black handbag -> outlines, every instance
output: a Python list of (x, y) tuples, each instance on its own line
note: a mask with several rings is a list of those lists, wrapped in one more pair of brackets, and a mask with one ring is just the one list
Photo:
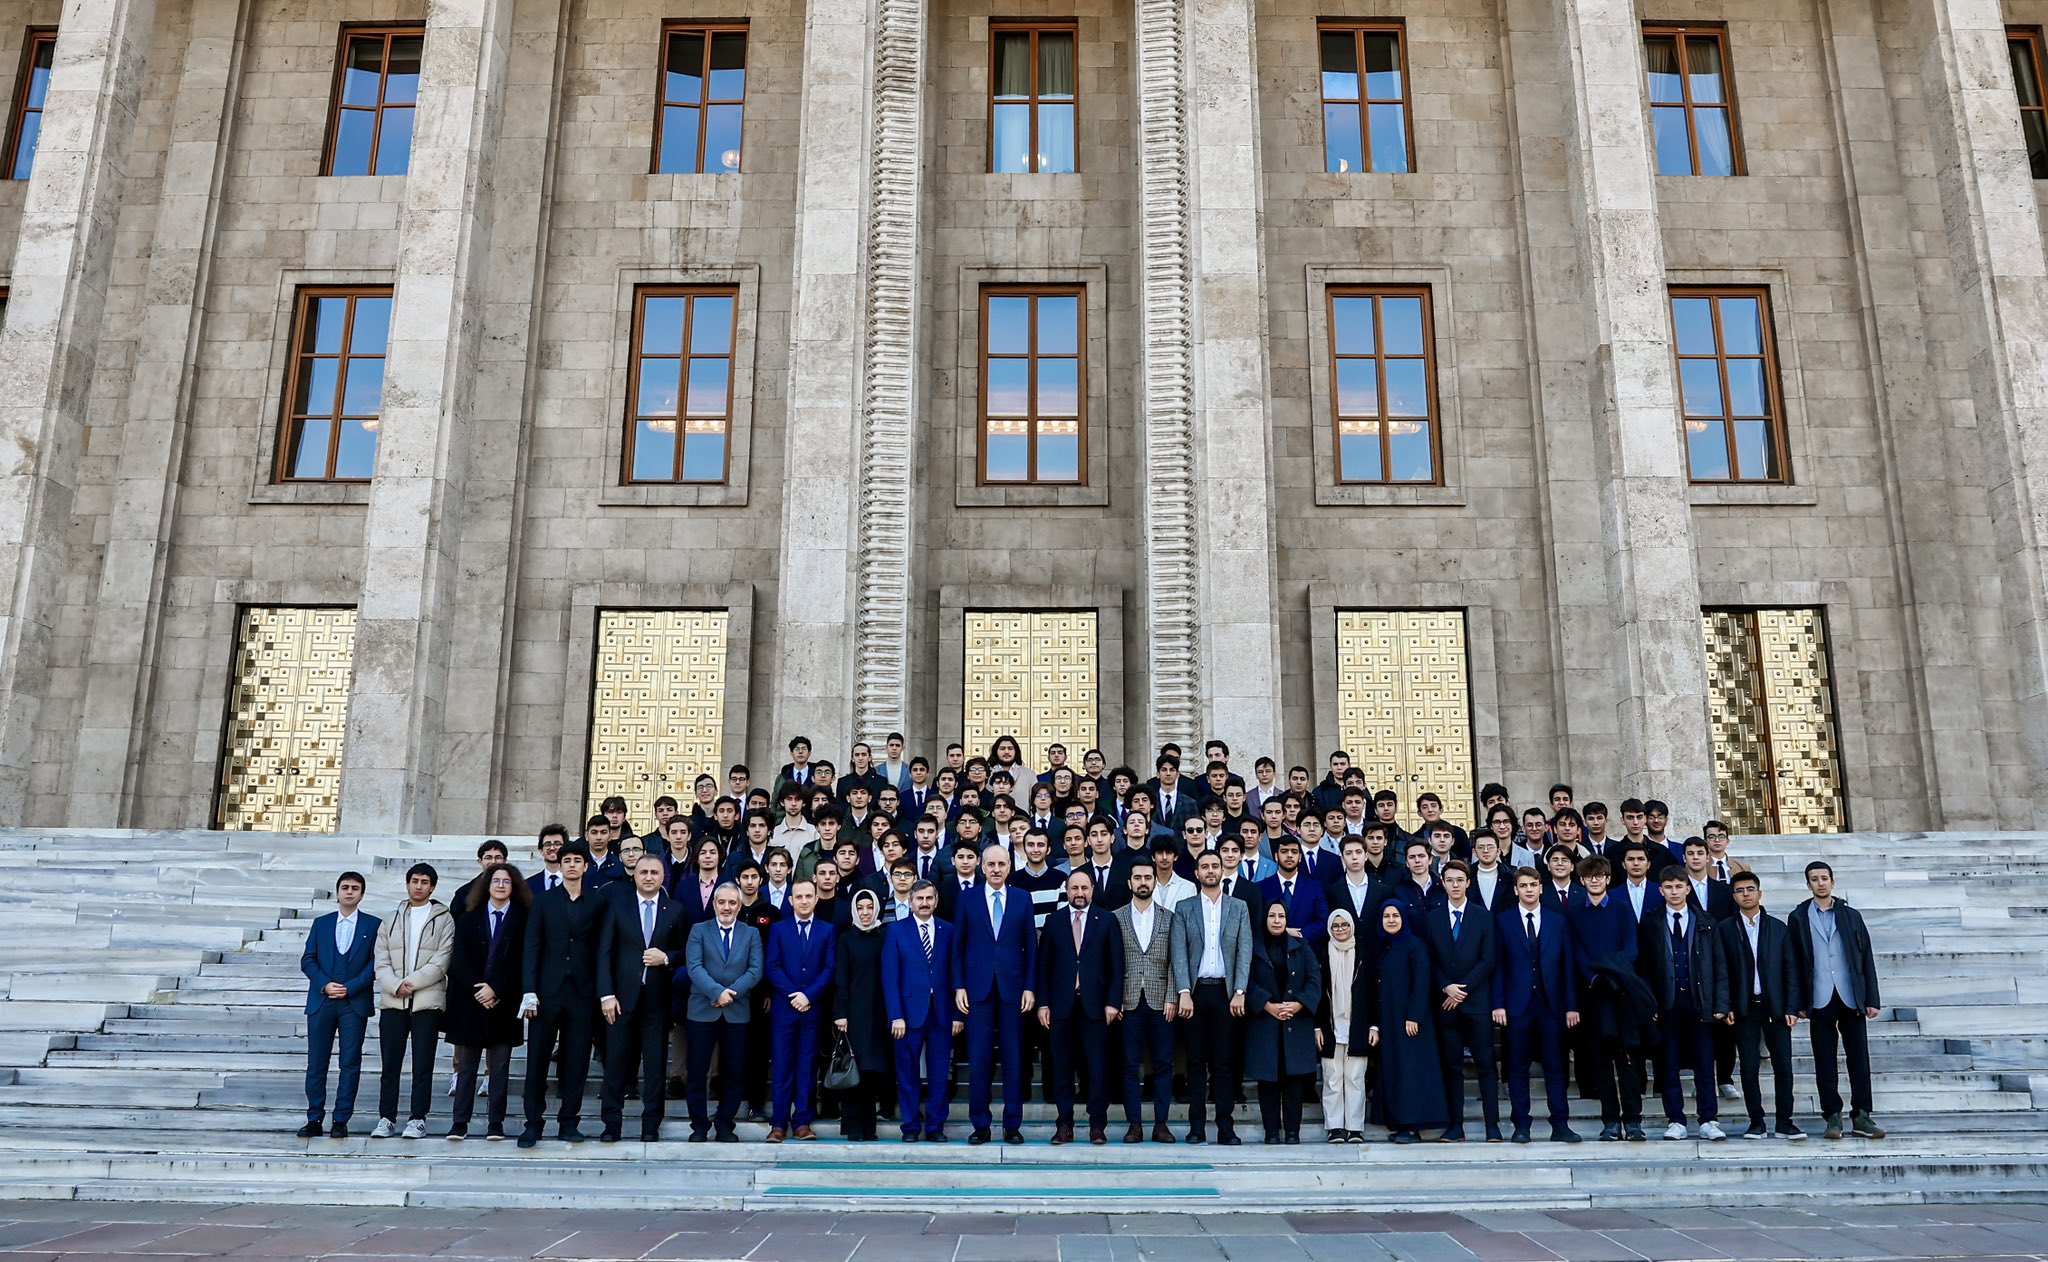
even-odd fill
[(837, 1092), (847, 1091), (859, 1086), (861, 1079), (860, 1072), (845, 1033), (836, 1033), (833, 1052), (821, 1082), (825, 1089)]

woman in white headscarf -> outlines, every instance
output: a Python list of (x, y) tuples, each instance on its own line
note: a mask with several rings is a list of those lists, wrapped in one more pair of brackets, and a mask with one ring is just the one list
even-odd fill
[(1372, 973), (1361, 963), (1361, 947), (1353, 918), (1347, 910), (1337, 909), (1328, 917), (1328, 962), (1325, 972), (1324, 1017), (1317, 1030), (1318, 1050), (1322, 1059), (1322, 1107), (1327, 1143), (1362, 1143), (1367, 1104), (1367, 1056), (1370, 1003), (1364, 998)]

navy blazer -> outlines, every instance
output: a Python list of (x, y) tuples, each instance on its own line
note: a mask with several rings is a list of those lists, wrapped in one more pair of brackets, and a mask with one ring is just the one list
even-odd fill
[[(357, 926), (349, 951), (345, 956), (336, 950), (334, 934), (339, 912), (330, 912), (315, 919), (301, 957), (301, 969), (309, 983), (304, 1013), (311, 1016), (326, 1002), (343, 1002), (366, 1019), (372, 1011), (375, 964), (375, 945), (381, 924), (380, 918), (360, 911), (356, 912)], [(329, 982), (339, 982), (346, 986), (348, 994), (345, 1000), (330, 1001), (323, 992)]]
[(1503, 863), (1497, 865), (1495, 871), (1495, 881), (1490, 899), (1485, 896), (1474, 864), (1468, 897), (1491, 912), (1498, 912), (1504, 908), (1514, 906), (1517, 900), (1513, 888), (1514, 869)]
[(773, 1003), (787, 1005), (790, 994), (803, 993), (811, 1005), (810, 1012), (817, 1013), (825, 991), (832, 985), (836, 961), (836, 930), (821, 917), (813, 916), (808, 944), (800, 934), (793, 914), (771, 925), (767, 937), (765, 975)]
[(1124, 991), (1124, 962), (1121, 927), (1112, 913), (1092, 905), (1084, 913), (1082, 945), (1077, 952), (1073, 939), (1071, 908), (1051, 915), (1039, 940), (1037, 969), (1043, 992), (1039, 997), (1039, 1007), (1050, 1009), (1054, 1018), (1065, 1019), (1073, 1016), (1099, 1020), (1105, 1007), (1121, 1007)]
[[(1313, 947), (1327, 938), (1328, 903), (1322, 883), (1296, 870), (1292, 900), (1288, 900), (1289, 926), (1301, 929), (1303, 943)], [(1262, 937), (1264, 906), (1283, 899), (1282, 877), (1277, 873), (1260, 882), (1257, 887), (1263, 900), (1260, 909), (1261, 924), (1255, 928), (1254, 939)]]
[(974, 888), (960, 899), (953, 922), (955, 928), (953, 969), (957, 988), (965, 989), (970, 1002), (984, 1002), (994, 997), (1014, 1006), (1025, 992), (1036, 991), (1036, 940), (1033, 895), (1005, 884), (1001, 933), (997, 934), (992, 926), (988, 885), (978, 880)]
[(1445, 987), (1455, 984), (1465, 986), (1469, 1000), (1460, 1010), (1473, 1013), (1490, 1000), (1496, 953), (1493, 916), (1468, 897), (1457, 937), (1453, 937), (1447, 899), (1430, 906), (1422, 915), (1422, 935), (1431, 960), (1434, 997), (1440, 1003)]
[(1510, 1021), (1519, 1020), (1528, 1012), (1537, 995), (1539, 984), (1554, 1017), (1578, 1010), (1576, 947), (1567, 919), (1544, 905), (1539, 916), (1537, 949), (1532, 953), (1519, 903), (1510, 903), (1495, 914), (1497, 953), (1492, 992), (1492, 1008), (1505, 1010)]
[(884, 932), (886, 937), (882, 955), (882, 985), (884, 1004), (890, 1021), (904, 1020), (910, 1028), (958, 1017), (952, 1006), (952, 994), (956, 987), (953, 965), (955, 927), (934, 915), (932, 921), (934, 950), (930, 962), (926, 960), (915, 915), (889, 923)]

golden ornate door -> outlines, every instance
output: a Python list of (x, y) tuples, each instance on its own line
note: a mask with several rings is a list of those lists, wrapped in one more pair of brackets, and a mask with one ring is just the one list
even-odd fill
[(962, 743), (970, 754), (986, 755), (993, 740), (1005, 733), (1017, 737), (1025, 767), (1044, 769), (1046, 748), (1053, 743), (1065, 744), (1076, 767), (1082, 753), (1096, 743), (1098, 727), (1098, 617), (1091, 611), (970, 611), (964, 616), (964, 695)]
[(351, 608), (246, 607), (240, 613), (215, 817), (216, 827), (227, 830), (331, 833), (338, 827), (338, 801), (357, 612)]
[(1818, 608), (1704, 610), (1702, 624), (1707, 656), (1709, 716), (1719, 811), (1732, 832), (1797, 834), (1842, 831), (1847, 823), (1825, 619)]
[(1414, 819), (1414, 800), (1423, 791), (1435, 791), (1443, 801), (1445, 818), (1456, 821), (1471, 819), (1474, 807), (1471, 724), (1465, 619), (1462, 611), (1339, 611), (1337, 615), (1338, 740), (1354, 764), (1362, 767), (1371, 790), (1390, 789), (1400, 796), (1399, 819)]
[(630, 819), (644, 827), (652, 823), (652, 799), (667, 792), (688, 803), (690, 783), (702, 772), (723, 780), (722, 764), (729, 613), (723, 610), (603, 610), (598, 613), (585, 808), (593, 813), (603, 798), (617, 794), (627, 799)]

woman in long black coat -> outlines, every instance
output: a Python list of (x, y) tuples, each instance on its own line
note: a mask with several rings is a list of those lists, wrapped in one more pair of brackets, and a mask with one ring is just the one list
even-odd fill
[(870, 1142), (876, 1140), (877, 1100), (886, 1099), (893, 1082), (894, 1048), (881, 985), (884, 938), (877, 895), (864, 889), (853, 896), (851, 917), (837, 937), (833, 1005), (836, 1029), (847, 1040), (860, 1075), (860, 1083), (840, 1098), (841, 1135), (849, 1141)]
[(1373, 1121), (1389, 1128), (1394, 1143), (1418, 1143), (1420, 1126), (1446, 1125), (1446, 1100), (1438, 1048), (1428, 951), (1417, 933), (1408, 926), (1400, 903), (1382, 903), (1372, 994), (1375, 1004), (1369, 1036), (1378, 1053), (1378, 1089), (1373, 1092)]
[(523, 1023), (518, 1014), (522, 993), (522, 949), (532, 891), (514, 865), (501, 863), (492, 865), (473, 885), (464, 907), (457, 910), (442, 1032), (455, 1051), (456, 1080), (450, 1140), (465, 1139), (474, 1109), (479, 1061), (486, 1065), (488, 1076), (487, 1138), (503, 1140), (509, 1087), (509, 1062), (514, 1046), (524, 1041)]
[(1246, 1033), (1245, 1077), (1258, 1084), (1261, 1117), (1267, 1142), (1298, 1144), (1305, 1089), (1317, 1073), (1316, 1016), (1322, 997), (1322, 971), (1314, 953), (1299, 936), (1289, 932), (1287, 905), (1278, 900), (1266, 906), (1263, 932), (1255, 936), (1246, 999), (1249, 1020)]

